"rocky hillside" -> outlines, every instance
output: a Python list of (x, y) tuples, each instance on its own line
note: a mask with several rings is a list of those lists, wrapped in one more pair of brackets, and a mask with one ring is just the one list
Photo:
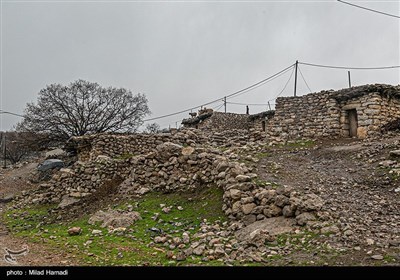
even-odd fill
[(230, 135), (218, 134), (218, 140), (194, 129), (186, 129), (174, 134), (117, 136), (113, 134), (74, 138), (72, 145), (78, 152), (78, 161), (54, 174), (51, 180), (19, 194), (3, 211), (3, 220), (12, 236), (23, 236), (52, 248), (63, 248), (75, 256), (61, 264), (150, 265), (250, 265), (366, 265), (399, 264), (399, 219), (400, 215), (398, 175), (400, 168), (400, 135), (393, 133), (385, 135), (383, 139), (300, 141), (281, 144), (267, 144), (264, 140), (255, 138), (244, 141), (241, 133)]

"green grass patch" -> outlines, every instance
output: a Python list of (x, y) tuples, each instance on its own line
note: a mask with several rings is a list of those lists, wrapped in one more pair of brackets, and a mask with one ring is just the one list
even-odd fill
[[(394, 168), (383, 166), (378, 166), (377, 169), (382, 172), (386, 175), (389, 176), (390, 179), (394, 181), (398, 181), (400, 178), (400, 172), (396, 172), (396, 168)], [(390, 172), (391, 171), (393, 172)]]
[(255, 153), (255, 158), (260, 159), (258, 160), (271, 156), (271, 154), (267, 152), (260, 152), (256, 154)]
[(254, 183), (258, 186), (266, 188), (266, 187), (270, 187), (274, 189), (275, 189), (280, 186), (280, 185), (274, 182), (264, 181), (266, 180), (261, 179), (258, 177), (254, 178), (252, 180), (253, 184)]
[[(150, 193), (139, 199), (127, 201), (112, 206), (116, 209), (128, 208), (128, 205), (132, 205), (133, 209), (141, 214), (142, 218), (120, 235), (109, 233), (108, 228), (101, 228), (99, 224), (93, 225), (88, 224), (89, 216), (85, 216), (78, 220), (70, 222), (55, 222), (51, 218), (57, 213), (52, 213), (53, 205), (37, 206), (20, 210), (9, 210), (3, 214), (3, 220), (13, 235), (27, 238), (32, 242), (45, 244), (60, 251), (65, 251), (75, 255), (77, 260), (83, 265), (103, 266), (124, 265), (134, 266), (141, 265), (160, 265), (164, 266), (189, 265), (224, 265), (221, 261), (215, 260), (204, 262), (201, 257), (191, 256), (184, 261), (171, 260), (166, 257), (166, 252), (184, 250), (188, 245), (180, 249), (172, 249), (164, 247), (163, 244), (152, 244), (155, 234), (148, 229), (155, 227), (172, 236), (182, 237), (182, 233), (186, 231), (193, 233), (198, 231), (201, 222), (205, 219), (210, 222), (223, 222), (227, 219), (222, 210), (222, 201), (223, 191), (215, 187), (211, 187), (192, 193), (176, 193), (170, 194)], [(68, 236), (68, 229), (74, 226), (82, 227), (82, 234), (75, 236)], [(163, 213), (160, 204), (173, 207), (169, 213)], [(103, 231), (101, 236), (93, 236), (91, 232), (95, 229)], [(157, 220), (153, 219), (155, 215), (159, 212)], [(179, 205), (184, 210), (178, 210)], [(49, 223), (42, 223), (48, 219)]]

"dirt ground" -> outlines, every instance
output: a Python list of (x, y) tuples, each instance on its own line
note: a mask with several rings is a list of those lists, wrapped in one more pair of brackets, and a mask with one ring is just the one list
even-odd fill
[[(23, 239), (10, 236), (4, 225), (0, 221), (0, 266), (45, 266), (74, 265), (74, 257), (66, 254), (61, 250), (57, 252), (53, 248), (48, 248), (44, 245), (27, 242)], [(31, 162), (19, 168), (7, 169), (0, 169), (0, 198), (10, 195), (15, 195), (21, 192), (35, 187), (36, 185), (29, 182), (29, 178), (32, 172), (36, 169), (37, 163), (35, 162)], [(9, 263), (5, 261), (4, 256), (6, 253), (6, 249), (14, 251), (21, 251), (24, 247), (28, 247), (28, 251), (25, 255), (15, 256), (16, 263)], [(4, 208), (4, 203), (0, 203), (0, 216)]]
[(367, 265), (376, 263), (377, 256), (391, 256), (398, 261), (391, 264), (400, 264), (400, 212), (399, 193), (400, 182), (397, 177), (389, 173), (390, 168), (384, 168), (380, 166), (381, 162), (390, 159), (389, 152), (400, 148), (400, 136), (366, 142), (354, 139), (347, 139), (319, 142), (314, 146), (307, 148), (289, 148), (285, 147), (273, 148), (269, 151), (269, 156), (261, 160), (258, 165), (259, 176), (265, 180), (279, 184), (293, 187), (300, 190), (313, 192), (319, 195), (325, 202), (323, 210), (330, 212), (331, 220), (345, 233), (331, 238), (331, 245), (341, 248), (348, 253), (341, 254), (337, 264), (356, 264)]

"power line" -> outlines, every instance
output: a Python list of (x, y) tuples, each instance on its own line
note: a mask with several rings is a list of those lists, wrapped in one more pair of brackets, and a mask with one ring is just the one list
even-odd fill
[(315, 64), (303, 62), (299, 62), (299, 64), (307, 65), (309, 66), (327, 68), (340, 69), (344, 69), (363, 70), (378, 70), (389, 69), (400, 68), (400, 66), (392, 66), (374, 67), (356, 67), (338, 66), (331, 66), (327, 65)]
[(220, 104), (216, 106), (215, 105), (212, 109), (214, 110), (218, 107), (219, 108), (223, 106), (225, 104), (223, 103), (221, 104)]
[[(252, 87), (252, 88), (245, 91), (241, 92), (238, 94), (234, 96), (235, 97), (237, 97), (251, 90), (253, 90), (259, 87), (264, 85), (264, 84), (273, 80), (281, 76), (290, 70), (291, 67), (294, 67), (294, 64), (286, 68), (278, 73), (272, 78), (267, 81), (266, 81), (262, 83), (256, 85), (258, 86)], [(232, 97), (227, 96), (227, 98), (234, 98)]]
[(293, 75), (294, 71), (294, 66), (291, 73), (291, 74), (289, 78), (283, 88), (278, 95), (277, 95), (273, 98), (269, 100), (268, 101), (268, 102), (273, 100), (280, 96), (284, 91), (289, 83), (289, 82), (291, 79)]
[(0, 110), (0, 114), (8, 114), (20, 117), (24, 117), (25, 116), (15, 113), (2, 110)]
[(206, 103), (199, 106), (193, 107), (188, 109), (173, 113), (164, 115), (157, 117), (152, 118), (144, 120), (144, 122), (146, 122), (163, 118), (180, 114), (194, 110), (203, 106), (209, 105), (214, 103), (220, 101), (220, 99), (210, 102)]
[(339, 0), (336, 0), (339, 2), (359, 8), (363, 9), (377, 13), (393, 17), (398, 18), (400, 18), (400, 16), (390, 14), (383, 12), (382, 12), (368, 8), (357, 5), (343, 1)]
[[(224, 105), (224, 104), (219, 105), (221, 106), (216, 106), (219, 108), (214, 107), (214, 110), (217, 111), (221, 109)], [(215, 110), (215, 108), (216, 108), (216, 109)]]
[[(231, 102), (227, 102), (227, 104), (239, 105), (243, 105), (256, 106), (268, 106), (268, 105), (266, 102), (265, 104), (259, 103), (243, 103)], [(271, 106), (271, 103), (270, 104)]]
[(302, 78), (310, 92), (312, 92), (312, 91), (309, 86), (304, 77), (301, 71), (300, 67), (298, 67), (298, 69)]
[[(226, 98), (230, 98), (232, 97), (248, 91), (257, 87), (260, 85), (272, 80), (288, 70), (294, 66), (294, 64), (293, 64), (278, 72), (273, 75), (266, 78), (258, 82), (238, 91), (237, 91), (225, 96)], [(219, 98), (217, 99), (207, 103), (184, 110), (177, 112), (164, 115), (144, 120), (144, 122), (146, 122), (155, 120), (180, 114), (194, 110), (201, 107), (215, 103), (221, 100), (223, 98)]]

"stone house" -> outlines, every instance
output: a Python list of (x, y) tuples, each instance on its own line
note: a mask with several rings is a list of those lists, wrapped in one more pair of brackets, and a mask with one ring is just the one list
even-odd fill
[(249, 114), (226, 113), (218, 112), (211, 109), (204, 110), (200, 110), (197, 116), (192, 113), (192, 117), (182, 120), (183, 127), (190, 127), (204, 130), (213, 131), (245, 130), (250, 130), (266, 131), (268, 121), (273, 117), (275, 111), (267, 111), (256, 114), (248, 115)]
[(379, 84), (374, 84), (348, 88), (336, 91), (322, 91), (317, 93), (313, 93), (297, 97), (285, 97), (277, 98), (274, 118), (268, 124), (267, 133), (269, 137), (277, 137), (287, 139), (327, 137), (353, 137), (364, 138), (368, 136), (379, 134), (383, 126), (392, 121), (400, 118), (400, 86), (395, 86)]
[(200, 129), (212, 131), (225, 131), (239, 129), (253, 130), (264, 132), (269, 139), (277, 138), (286, 139), (314, 138), (323, 137), (352, 137), (363, 138), (381, 133), (382, 127), (392, 121), (400, 119), (400, 86), (396, 86), (380, 84), (373, 84), (348, 88), (335, 91), (331, 90), (294, 97), (280, 97), (276, 99), (275, 111), (267, 111), (252, 115), (214, 112), (210, 109), (199, 111), (198, 115), (183, 120), (182, 124), (186, 127), (194, 127)]

